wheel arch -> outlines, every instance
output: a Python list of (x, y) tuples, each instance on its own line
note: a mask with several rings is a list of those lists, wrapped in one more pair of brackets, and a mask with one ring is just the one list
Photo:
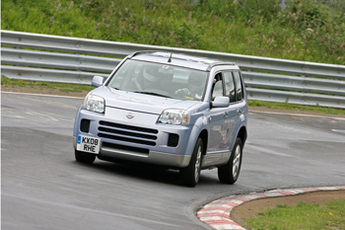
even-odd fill
[(242, 142), (243, 147), (247, 139), (247, 131), (245, 126), (242, 126), (240, 130), (239, 131), (238, 136), (241, 140)]
[(199, 138), (201, 138), (203, 142), (204, 148), (203, 153), (201, 154), (205, 155), (207, 151), (205, 150), (207, 150), (208, 140), (208, 132), (205, 128), (204, 131), (203, 129), (199, 135)]

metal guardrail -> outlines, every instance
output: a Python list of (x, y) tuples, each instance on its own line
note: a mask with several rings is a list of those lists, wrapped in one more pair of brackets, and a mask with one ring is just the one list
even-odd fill
[(1, 30), (1, 74), (14, 79), (83, 84), (90, 84), (92, 77), (96, 75), (107, 77), (122, 58), (135, 51), (144, 50), (161, 50), (207, 57), (227, 61), (235, 61), (240, 67), (244, 77), (249, 99), (308, 105), (315, 105), (345, 109), (345, 66), (296, 61), (217, 52), (138, 44), (56, 36)]

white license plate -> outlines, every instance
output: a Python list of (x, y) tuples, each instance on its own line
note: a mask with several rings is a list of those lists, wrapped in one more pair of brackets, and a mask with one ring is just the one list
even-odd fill
[(78, 151), (82, 151), (91, 153), (98, 154), (100, 149), (100, 145), (101, 143), (100, 138), (96, 138), (87, 136), (80, 135), (78, 136), (77, 145), (77, 149)]

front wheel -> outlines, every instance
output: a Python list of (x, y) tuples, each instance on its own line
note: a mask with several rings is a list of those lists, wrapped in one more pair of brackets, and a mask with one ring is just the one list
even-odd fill
[(203, 142), (201, 138), (199, 138), (194, 148), (191, 160), (189, 164), (186, 168), (181, 169), (180, 172), (181, 180), (183, 184), (188, 186), (193, 187), (198, 183), (200, 176), (201, 166), (202, 156), (203, 150), (204, 152)]
[(231, 156), (228, 162), (224, 165), (218, 168), (218, 177), (221, 183), (234, 184), (237, 180), (238, 179), (241, 167), (242, 160), (243, 146), (241, 138), (237, 138), (235, 145), (232, 151)]
[(85, 163), (88, 164), (92, 164), (95, 160), (96, 156), (93, 154), (88, 153), (80, 151), (75, 150), (75, 159), (79, 162)]

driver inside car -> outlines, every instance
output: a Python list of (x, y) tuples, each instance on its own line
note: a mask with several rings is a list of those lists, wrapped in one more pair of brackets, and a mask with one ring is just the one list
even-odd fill
[(175, 93), (176, 95), (181, 94), (187, 98), (188, 99), (194, 100), (195, 99), (199, 100), (201, 99), (203, 95), (203, 91), (205, 83), (205, 77), (200, 73), (196, 72), (192, 72), (189, 76), (188, 81), (188, 88), (186, 88), (178, 89)]
[(142, 88), (145, 89), (155, 88), (159, 88), (160, 73), (159, 72), (159, 66), (155, 65), (146, 65), (143, 70), (143, 77)]

